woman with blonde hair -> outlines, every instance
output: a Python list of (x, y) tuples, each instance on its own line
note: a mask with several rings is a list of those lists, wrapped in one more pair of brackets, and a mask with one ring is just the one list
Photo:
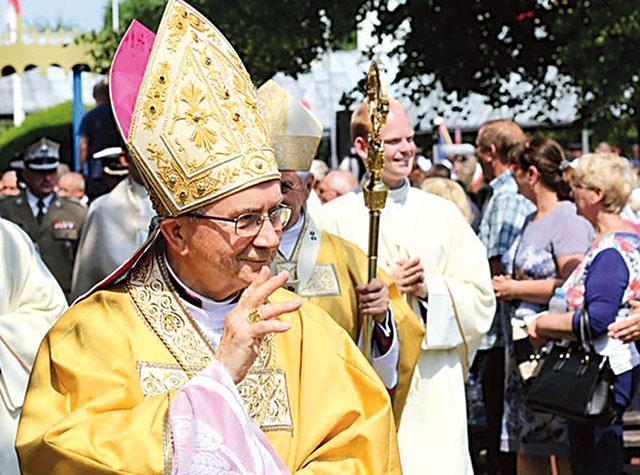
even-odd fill
[(611, 153), (594, 153), (582, 157), (573, 176), (572, 190), (578, 213), (586, 218), (595, 228), (595, 238), (585, 257), (564, 284), (570, 311), (562, 314), (543, 313), (530, 325), (529, 334), (533, 338), (578, 340), (581, 314), (586, 311), (596, 351), (608, 357), (615, 376), (614, 388), (615, 392), (616, 418), (613, 424), (603, 427), (588, 423), (571, 421), (569, 425), (571, 467), (575, 475), (612, 475), (622, 473), (624, 464), (622, 433), (622, 415), (633, 397), (640, 375), (640, 354), (635, 345), (607, 336), (607, 327), (613, 323), (626, 320), (630, 310), (630, 302), (640, 296), (640, 242), (634, 225), (622, 217), (621, 213), (635, 184), (635, 177), (627, 160)]
[(422, 190), (439, 196), (453, 202), (460, 210), (467, 222), (471, 223), (472, 217), (472, 213), (468, 198), (464, 190), (461, 185), (453, 180), (439, 177), (431, 177), (425, 179), (420, 186)]

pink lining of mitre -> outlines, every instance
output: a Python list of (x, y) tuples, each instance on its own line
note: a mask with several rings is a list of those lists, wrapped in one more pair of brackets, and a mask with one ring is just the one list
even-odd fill
[(121, 41), (115, 54), (111, 67), (109, 84), (112, 108), (121, 133), (125, 140), (129, 139), (130, 128), (138, 94), (153, 47), (156, 35), (137, 20), (133, 20)]

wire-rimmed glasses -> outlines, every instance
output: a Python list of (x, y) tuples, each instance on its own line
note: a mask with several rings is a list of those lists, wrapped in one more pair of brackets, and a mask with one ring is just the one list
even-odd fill
[(286, 226), (291, 216), (292, 209), (289, 206), (281, 204), (266, 214), (257, 213), (255, 212), (242, 214), (234, 218), (205, 215), (203, 214), (187, 214), (186, 216), (196, 219), (204, 219), (229, 223), (233, 223), (235, 232), (240, 237), (254, 237), (259, 234), (266, 219), (268, 219), (275, 231), (280, 231)]

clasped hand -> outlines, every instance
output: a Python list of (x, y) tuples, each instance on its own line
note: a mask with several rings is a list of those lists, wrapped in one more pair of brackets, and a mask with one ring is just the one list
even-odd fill
[(424, 299), (428, 296), (428, 291), (424, 281), (424, 269), (419, 258), (405, 259), (404, 258), (397, 261), (397, 267), (392, 271), (391, 275), (400, 292), (404, 294), (414, 294), (418, 297)]
[(497, 275), (492, 278), (492, 282), (493, 288), (496, 298), (505, 301), (512, 300), (513, 296), (513, 281), (510, 275)]

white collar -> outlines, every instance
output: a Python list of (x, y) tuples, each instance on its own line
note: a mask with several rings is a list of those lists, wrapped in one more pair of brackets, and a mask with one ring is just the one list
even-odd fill
[(300, 234), (304, 226), (305, 221), (304, 210), (302, 210), (299, 217), (298, 221), (294, 225), (283, 232), (279, 246), (279, 251), (286, 259), (290, 259), (293, 253)]
[[(37, 216), (38, 210), (38, 204), (39, 198), (33, 194), (27, 186), (26, 191), (27, 202), (34, 213), (34, 216)], [(50, 194), (43, 198), (42, 198), (44, 205), (44, 212), (46, 213), (53, 200), (55, 195), (54, 193), (50, 193)]]
[(397, 188), (388, 190), (388, 199), (396, 203), (403, 203), (406, 199), (408, 195), (410, 189), (410, 185), (409, 180), (405, 178), (402, 185)]

